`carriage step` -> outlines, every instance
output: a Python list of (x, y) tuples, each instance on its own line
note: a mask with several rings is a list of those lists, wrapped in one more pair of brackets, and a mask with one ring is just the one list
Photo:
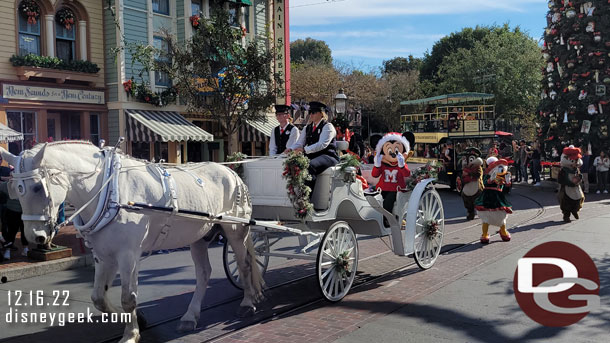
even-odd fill
[(28, 257), (34, 260), (45, 261), (57, 260), (58, 259), (67, 258), (72, 256), (72, 250), (73, 249), (61, 246), (57, 246), (50, 249), (38, 248), (33, 249), (28, 252)]

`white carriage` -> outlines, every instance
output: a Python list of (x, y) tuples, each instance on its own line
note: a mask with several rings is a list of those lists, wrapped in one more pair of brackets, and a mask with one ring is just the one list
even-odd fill
[[(408, 256), (412, 254), (418, 266), (424, 270), (433, 266), (441, 250), (444, 230), (444, 214), (441, 198), (433, 186), (433, 179), (422, 180), (412, 191), (399, 192), (392, 215), (383, 209), (381, 195), (364, 193), (361, 182), (356, 177), (356, 168), (346, 168), (343, 172), (339, 166), (331, 167), (318, 176), (311, 200), (316, 210), (303, 220), (296, 219), (294, 209), (287, 194), (286, 181), (282, 176), (284, 158), (254, 160), (244, 164), (244, 179), (249, 188), (253, 207), (253, 217), (257, 225), (252, 228), (259, 267), (265, 272), (271, 257), (296, 258), (316, 261), (316, 277), (323, 296), (330, 301), (339, 301), (349, 292), (356, 274), (358, 263), (358, 243), (356, 235), (389, 236), (393, 253), (402, 256)], [(271, 247), (278, 240), (270, 240), (269, 235), (275, 232), (286, 232), (299, 236), (299, 253), (274, 252)], [(229, 279), (237, 288), (241, 286), (231, 247), (225, 243), (224, 254), (225, 271)], [(365, 166), (361, 167), (364, 178), (371, 184), (376, 184), (377, 180), (371, 177), (372, 166)], [(384, 225), (384, 215), (388, 225)]]

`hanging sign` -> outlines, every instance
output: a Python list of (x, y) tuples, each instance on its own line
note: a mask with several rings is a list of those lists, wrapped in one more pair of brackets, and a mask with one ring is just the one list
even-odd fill
[(94, 104), (105, 104), (104, 92), (100, 91), (93, 91), (77, 89), (71, 89), (47, 87), (30, 86), (22, 85), (4, 84), (3, 87), (2, 97), (8, 99), (13, 99), (39, 101), (49, 101)]
[(273, 0), (273, 14), (275, 58), (274, 68), (275, 73), (278, 74), (283, 83), (282, 85), (278, 85), (278, 94), (276, 98), (276, 104), (290, 104), (290, 45), (289, 39), (289, 0)]

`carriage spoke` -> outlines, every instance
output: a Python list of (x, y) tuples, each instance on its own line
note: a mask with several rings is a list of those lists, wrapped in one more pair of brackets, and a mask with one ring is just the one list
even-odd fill
[(334, 282), (335, 274), (336, 274), (334, 271), (335, 267), (333, 266), (330, 270), (334, 272), (330, 273), (328, 278), (327, 278), (325, 283), (323, 287), (328, 293), (329, 288), (329, 284), (330, 286), (333, 280)]

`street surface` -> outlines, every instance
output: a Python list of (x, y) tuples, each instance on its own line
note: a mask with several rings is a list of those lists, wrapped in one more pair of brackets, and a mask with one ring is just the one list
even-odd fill
[[(227, 281), (222, 264), (222, 246), (213, 243), (209, 249), (213, 271), (198, 329), (193, 333), (179, 334), (174, 331), (179, 318), (186, 309), (195, 285), (191, 256), (188, 250), (150, 256), (142, 262), (138, 292), (139, 307), (150, 328), (142, 331), (142, 342), (200, 342), (214, 339), (229, 342), (330, 342), (374, 342), (501, 341), (523, 341), (551, 336), (554, 341), (605, 342), (607, 338), (608, 316), (608, 288), (602, 287), (602, 306), (606, 310), (591, 314), (581, 322), (565, 329), (544, 328), (527, 318), (519, 308), (512, 293), (512, 279), (517, 259), (532, 247), (546, 240), (566, 240), (578, 245), (590, 254), (598, 266), (602, 285), (609, 284), (610, 257), (607, 252), (610, 241), (603, 233), (610, 222), (610, 216), (606, 215), (609, 201), (600, 196), (590, 196), (578, 222), (562, 224), (555, 193), (518, 185), (510, 196), (515, 212), (507, 219), (514, 239), (508, 243), (502, 243), (497, 235), (492, 237), (492, 244), (483, 247), (477, 242), (480, 235), (480, 220), (465, 221), (465, 212), (459, 195), (439, 185), (445, 211), (446, 223), (442, 254), (434, 267), (421, 273), (410, 258), (398, 257), (389, 251), (387, 240), (371, 237), (359, 237), (360, 260), (357, 284), (346, 298), (334, 305), (321, 300), (313, 273), (313, 263), (272, 257), (265, 279), (269, 288), (264, 302), (259, 305), (259, 312), (254, 318), (240, 319), (234, 316), (242, 294)], [(97, 319), (99, 314), (90, 301), (94, 272), (92, 268), (82, 268), (1, 284), (1, 292), (20, 290), (25, 294), (32, 290), (44, 290), (48, 300), (52, 290), (70, 291), (68, 309), (50, 306), (35, 308), (34, 312), (92, 312)], [(63, 327), (40, 324), (6, 324), (4, 317), (0, 322), (0, 342), (95, 342), (112, 341), (121, 335), (123, 328), (121, 324), (67, 324)], [(294, 236), (280, 242), (279, 251), (291, 251), (298, 241)], [(111, 301), (116, 305), (120, 304), (120, 287), (112, 287), (109, 292)], [(10, 311), (4, 295), (0, 300), (0, 314)], [(20, 307), (19, 311), (32, 311)]]

